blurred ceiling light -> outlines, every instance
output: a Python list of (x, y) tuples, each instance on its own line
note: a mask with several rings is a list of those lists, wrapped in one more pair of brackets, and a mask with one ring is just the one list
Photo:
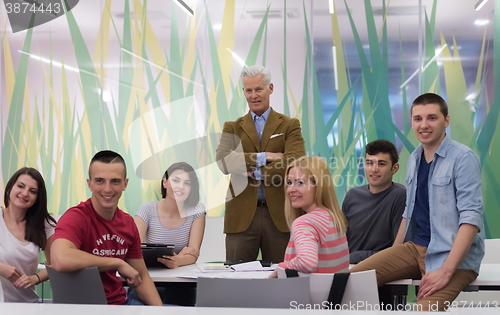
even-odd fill
[(102, 99), (104, 102), (108, 102), (112, 101), (112, 97), (110, 93), (106, 91), (104, 91), (100, 88), (98, 88), (97, 91), (99, 95), (102, 95)]
[(476, 3), (475, 8), (475, 10), (478, 11), (485, 5), (488, 0), (480, 0)]
[(339, 87), (338, 82), (338, 76), (337, 65), (337, 61), (336, 46), (334, 46), (332, 47), (333, 59), (333, 65), (334, 75), (335, 85), (335, 89), (337, 92)]
[(215, 24), (212, 26), (214, 30), (221, 30), (222, 28), (222, 24), (220, 23), (216, 23), (218, 24)]
[[(97, 77), (101, 78), (95, 74), (97, 73), (88, 71), (74, 67), (46, 58), (33, 54), (18, 50), (19, 53), (27, 55), (36, 60), (38, 60), (44, 63), (45, 63), (62, 68), (63, 66), (65, 70), (66, 70), (78, 73), (83, 73), (96, 77)], [(108, 78), (104, 80), (111, 82), (115, 82), (121, 85), (124, 85), (144, 92), (148, 92), (147, 91), (141, 88), (128, 84), (122, 83), (124, 82), (113, 80)]]
[(148, 60), (123, 48), (121, 48), (122, 51), (129, 54), (134, 57), (162, 71), (166, 71), (172, 75), (177, 77), (185, 81), (201, 87), (203, 87), (203, 85), (180, 75), (167, 69), (166, 66), (163, 67), (156, 64), (155, 63)]
[(334, 14), (334, 5), (333, 0), (329, 0), (329, 12), (330, 14)]
[(90, 73), (89, 72), (81, 70), (77, 68), (52, 60), (33, 54), (18, 50), (18, 52), (29, 56), (34, 59), (45, 63), (50, 64), (54, 66), (61, 67), (61, 69), (64, 65), (65, 70), (67, 70), (79, 73), (81, 71), (86, 73)]
[(186, 4), (183, 0), (173, 0), (184, 12), (190, 16), (194, 16), (194, 12), (190, 6)]
[(444, 45), (435, 49), (435, 56), (439, 55), (447, 46), (447, 44), (444, 44)]
[(443, 62), (437, 61), (438, 54), (439, 56), (443, 50), (447, 47), (447, 44), (444, 44), (444, 45), (440, 47), (435, 50), (435, 54), (420, 70), (420, 68), (416, 70), (415, 71), (404, 83), (400, 85), (400, 89), (404, 88), (420, 71), (423, 72), (432, 64), (432, 62), (436, 61), (438, 66), (441, 66)]
[(483, 19), (477, 19), (479, 20), (475, 20), (474, 24), (477, 26), (484, 26), (488, 24), (489, 24), (489, 20)]
[(474, 100), (477, 96), (477, 94), (476, 93), (472, 93), (468, 95), (467, 95), (465, 99), (465, 100), (470, 101)]
[(232, 55), (233, 57), (241, 66), (246, 67), (246, 64), (244, 60), (238, 56), (235, 52), (228, 48), (226, 48)]

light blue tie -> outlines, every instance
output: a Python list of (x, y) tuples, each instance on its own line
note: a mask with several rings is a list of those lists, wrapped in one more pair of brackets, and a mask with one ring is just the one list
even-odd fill
[(255, 115), (255, 124), (257, 133), (259, 137), (259, 139), (260, 141), (262, 137), (262, 133), (265, 125), (265, 121), (264, 117)]
[[(260, 141), (262, 137), (262, 133), (266, 122), (263, 116), (260, 116), (256, 115), (255, 118), (255, 125), (257, 133), (259, 137), (259, 139)], [(259, 184), (258, 193), (258, 199), (262, 200), (265, 199), (265, 194), (261, 184), (260, 186)]]

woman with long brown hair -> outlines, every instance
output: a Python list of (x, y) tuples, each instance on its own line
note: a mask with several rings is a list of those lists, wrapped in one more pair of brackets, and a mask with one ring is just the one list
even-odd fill
[(4, 194), (4, 200), (5, 208), (1, 207), (0, 226), (0, 282), (3, 289), (5, 302), (38, 302), (38, 297), (35, 291), (35, 285), (48, 279), (47, 273), (45, 269), (37, 273), (40, 249), (44, 250), (45, 255), (48, 261), (50, 254), (50, 246), (56, 222), (47, 209), (47, 195), (43, 177), (35, 168), (23, 167), (14, 174), (7, 183)]

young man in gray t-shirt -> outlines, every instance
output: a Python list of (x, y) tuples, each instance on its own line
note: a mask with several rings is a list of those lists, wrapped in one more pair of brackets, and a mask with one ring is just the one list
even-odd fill
[(393, 245), (402, 219), (402, 214), (405, 208), (406, 192), (405, 186), (392, 182), (393, 175), (399, 170), (398, 154), (394, 144), (387, 140), (380, 139), (371, 142), (366, 146), (365, 165), (365, 172), (368, 185), (358, 186), (348, 191), (342, 205), (342, 209), (348, 221), (347, 237), (350, 254), (350, 264), (356, 264), (375, 253)]

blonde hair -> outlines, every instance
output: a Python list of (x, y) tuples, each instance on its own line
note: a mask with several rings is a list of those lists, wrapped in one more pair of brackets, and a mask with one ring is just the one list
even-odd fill
[[(325, 160), (320, 157), (310, 157), (304, 156), (292, 162), (287, 168), (285, 178), (287, 178), (291, 168), (298, 167), (316, 187), (315, 194), (315, 202), (317, 206), (328, 210), (332, 216), (334, 225), (341, 234), (345, 234), (347, 229), (347, 221), (341, 210), (337, 199), (329, 169)], [(297, 218), (307, 212), (299, 208), (292, 207), (289, 196), (285, 197), (285, 215), (288, 226), (291, 228), (292, 222)], [(287, 188), (285, 184), (285, 193)]]

